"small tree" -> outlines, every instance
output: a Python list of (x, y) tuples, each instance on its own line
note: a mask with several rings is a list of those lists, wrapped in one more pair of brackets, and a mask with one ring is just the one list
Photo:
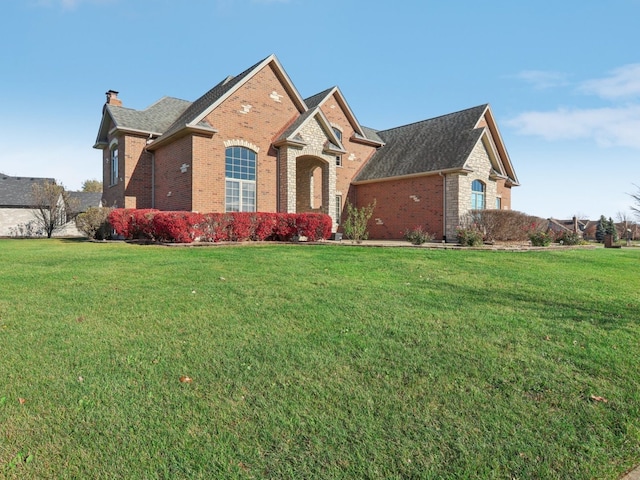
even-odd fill
[(75, 220), (77, 228), (91, 239), (103, 240), (109, 236), (110, 226), (108, 222), (108, 216), (112, 209), (105, 207), (89, 207), (87, 211), (78, 215)]
[(346, 207), (347, 215), (343, 225), (343, 230), (346, 237), (358, 243), (360, 243), (368, 238), (367, 224), (372, 215), (376, 205), (376, 201), (366, 206), (359, 208), (354, 207), (347, 199)]
[(34, 184), (32, 188), (32, 196), (35, 221), (37, 227), (46, 233), (48, 238), (51, 238), (52, 234), (63, 227), (67, 222), (67, 212), (71, 211), (73, 207), (71, 199), (64, 186), (50, 181), (43, 182)]
[(85, 180), (82, 184), (82, 192), (102, 193), (103, 189), (103, 185), (102, 182), (96, 179), (87, 179), (89, 180)]
[(611, 217), (610, 217), (606, 223), (605, 232), (606, 234), (611, 235), (612, 235), (612, 241), (617, 242), (619, 238), (618, 235), (617, 229), (615, 223)]
[(597, 242), (602, 243), (604, 242), (604, 235), (605, 237), (608, 222), (604, 216), (605, 215), (601, 215), (599, 222), (597, 226), (595, 235), (596, 239)]

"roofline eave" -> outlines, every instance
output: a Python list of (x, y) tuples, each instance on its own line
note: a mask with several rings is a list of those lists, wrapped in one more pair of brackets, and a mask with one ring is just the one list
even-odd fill
[(400, 180), (415, 178), (438, 175), (444, 175), (456, 173), (466, 175), (473, 172), (473, 170), (466, 168), (452, 168), (448, 169), (442, 169), (425, 172), (421, 172), (395, 176), (364, 180), (355, 180), (350, 183), (354, 185), (361, 185), (382, 182)]
[(383, 142), (380, 142), (370, 139), (363, 137), (359, 137), (354, 135), (350, 137), (350, 141), (352, 142), (375, 147), (381, 147), (385, 145), (387, 145)]
[(219, 131), (212, 127), (192, 126), (186, 125), (167, 137), (160, 136), (147, 145), (147, 150), (152, 151), (174, 139), (178, 139), (190, 134), (200, 135), (212, 138)]
[(273, 143), (273, 146), (279, 148), (283, 146), (298, 148), (303, 148), (308, 145), (307, 143), (290, 138), (286, 138), (284, 139), (283, 139)]

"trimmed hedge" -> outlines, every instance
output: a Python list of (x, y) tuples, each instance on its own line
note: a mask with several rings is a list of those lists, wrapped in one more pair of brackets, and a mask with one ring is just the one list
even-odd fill
[(511, 210), (484, 209), (486, 210), (471, 210), (465, 219), (465, 226), (472, 227), (483, 233), (484, 241), (488, 242), (497, 241), (521, 241), (528, 240), (530, 232), (545, 231), (547, 222), (545, 219), (533, 216), (520, 212)]
[(332, 221), (329, 215), (313, 213), (290, 214), (255, 212), (210, 213), (206, 214), (180, 211), (161, 211), (153, 209), (113, 209), (109, 215), (108, 220), (115, 232), (126, 239), (143, 239), (171, 243), (190, 243), (194, 241), (210, 242), (233, 241), (291, 241), (295, 236), (305, 237), (310, 241), (326, 239), (331, 235)]

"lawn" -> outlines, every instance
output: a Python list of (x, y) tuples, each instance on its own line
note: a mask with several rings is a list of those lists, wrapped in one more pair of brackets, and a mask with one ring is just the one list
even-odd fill
[(615, 479), (640, 461), (640, 248), (511, 252), (279, 245), (177, 248), (55, 240), (1, 240), (0, 255), (0, 478), (396, 478)]

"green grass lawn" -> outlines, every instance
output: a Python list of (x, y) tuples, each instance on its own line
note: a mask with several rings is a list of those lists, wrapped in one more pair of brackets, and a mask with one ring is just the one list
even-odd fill
[(615, 479), (640, 460), (640, 249), (559, 250), (527, 253), (334, 246), (267, 245), (203, 248), (172, 248), (111, 243), (100, 244), (58, 240), (2, 240), (0, 252), (0, 478), (402, 478)]

